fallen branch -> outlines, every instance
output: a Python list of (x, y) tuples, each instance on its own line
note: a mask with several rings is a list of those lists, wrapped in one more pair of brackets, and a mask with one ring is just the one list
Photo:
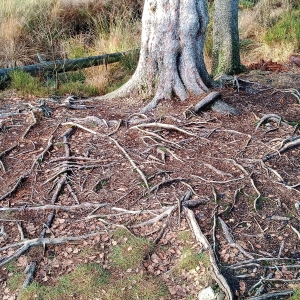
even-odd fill
[(26, 277), (22, 285), (21, 290), (25, 289), (28, 285), (29, 286), (32, 281), (34, 277), (35, 272), (37, 267), (37, 263), (35, 262), (31, 262), (26, 268), (24, 272), (26, 275)]

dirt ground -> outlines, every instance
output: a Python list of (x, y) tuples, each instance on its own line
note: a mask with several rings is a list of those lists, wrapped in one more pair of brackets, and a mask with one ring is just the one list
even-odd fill
[[(240, 110), (241, 115), (233, 116), (208, 110), (198, 115), (193, 114), (193, 106), (202, 99), (190, 99), (185, 102), (163, 101), (148, 116), (134, 115), (145, 105), (131, 100), (107, 102), (96, 102), (91, 99), (79, 99), (72, 109), (65, 106), (65, 98), (44, 99), (44, 105), (35, 97), (26, 100), (10, 94), (0, 101), (0, 234), (1, 250), (0, 288), (4, 293), (3, 299), (16, 299), (6, 284), (9, 273), (3, 264), (12, 256), (16, 255), (18, 266), (23, 269), (33, 260), (37, 262), (36, 281), (50, 285), (59, 276), (69, 272), (82, 262), (99, 262), (105, 265), (106, 247), (111, 242), (109, 234), (96, 234), (117, 224), (124, 225), (135, 234), (155, 240), (166, 223), (166, 227), (158, 244), (166, 247), (158, 247), (144, 262), (145, 271), (160, 277), (168, 286), (173, 299), (186, 299), (213, 281), (207, 279), (199, 283), (173, 283), (166, 275), (180, 254), (181, 246), (174, 233), (190, 229), (183, 210), (177, 205), (188, 190), (192, 191), (191, 206), (201, 229), (215, 251), (219, 267), (230, 285), (235, 299), (244, 299), (254, 294), (260, 286), (261, 294), (292, 289), (294, 284), (300, 281), (300, 165), (299, 134), (300, 110), (299, 99), (293, 88), (300, 88), (300, 69), (291, 68), (288, 73), (274, 73), (256, 70), (239, 77), (251, 82), (239, 90), (228, 84), (219, 90), (224, 101)], [(46, 236), (53, 239), (91, 235), (90, 237), (55, 245), (33, 246), (19, 257), (17, 251), (21, 245), (21, 233), (28, 240)], [(97, 249), (92, 256), (83, 259), (79, 252), (87, 245)], [(176, 205), (172, 213), (163, 217), (160, 213)], [(161, 219), (152, 223), (141, 223), (159, 215)], [(260, 120), (269, 113), (281, 117), (271, 116), (258, 126)], [(280, 151), (294, 141), (296, 146)]]

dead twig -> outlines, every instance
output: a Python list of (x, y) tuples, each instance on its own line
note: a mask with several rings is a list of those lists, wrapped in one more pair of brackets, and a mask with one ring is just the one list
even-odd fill
[(300, 241), (300, 233), (297, 229), (292, 226), (290, 226), (292, 230), (296, 233)]

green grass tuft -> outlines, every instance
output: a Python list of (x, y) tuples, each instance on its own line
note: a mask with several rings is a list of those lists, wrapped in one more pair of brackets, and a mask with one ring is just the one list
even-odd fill
[(107, 284), (110, 276), (108, 272), (103, 269), (101, 265), (97, 264), (88, 264), (77, 267), (72, 273), (61, 277), (57, 285), (53, 287), (47, 286), (42, 286), (35, 282), (21, 292), (19, 298), (20, 300), (43, 299), (41, 300), (62, 299), (94, 299), (99, 293), (99, 291), (103, 285)]
[(112, 261), (114, 265), (120, 268), (125, 270), (129, 268), (134, 269), (140, 267), (145, 257), (153, 248), (152, 242), (145, 238), (135, 237), (127, 231), (123, 229), (119, 229), (115, 231), (114, 237), (119, 243), (113, 246), (113, 250), (111, 256)]
[(44, 88), (38, 78), (33, 77), (29, 74), (21, 70), (16, 70), (11, 72), (10, 72), (9, 76), (11, 77), (11, 88), (16, 89), (22, 96), (31, 95), (43, 96), (45, 95), (47, 91), (45, 87)]
[(291, 300), (300, 300), (300, 289), (296, 289), (294, 294), (293, 295), (290, 299)]

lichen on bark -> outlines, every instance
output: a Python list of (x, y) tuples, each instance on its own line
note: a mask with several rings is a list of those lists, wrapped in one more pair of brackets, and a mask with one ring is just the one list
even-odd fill
[(203, 51), (206, 28), (209, 21), (206, 0), (145, 0), (142, 21), (142, 36), (139, 62), (136, 71), (130, 80), (117, 90), (103, 97), (106, 98), (113, 98), (133, 96), (139, 95), (140, 97), (147, 98), (152, 97), (152, 101), (143, 109), (144, 112), (154, 108), (161, 99), (169, 99), (174, 96), (184, 101), (190, 94), (199, 95), (207, 91), (212, 82), (204, 64)]

